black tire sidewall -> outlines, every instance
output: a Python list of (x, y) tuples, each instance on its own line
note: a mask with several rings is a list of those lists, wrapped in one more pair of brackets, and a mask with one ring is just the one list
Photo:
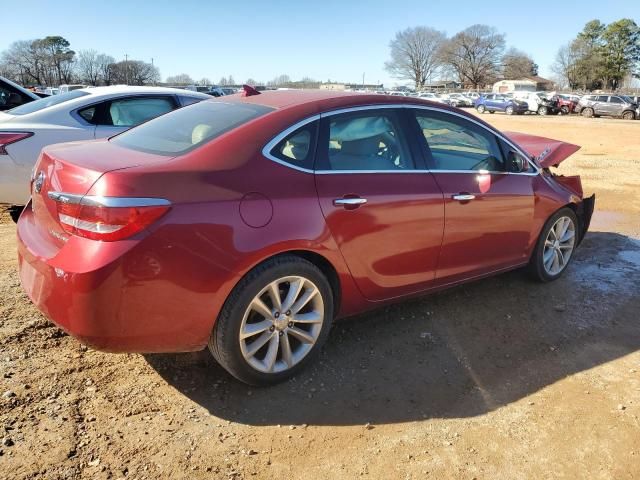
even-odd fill
[[(572, 260), (575, 253), (576, 244), (574, 242), (574, 248), (569, 261), (562, 271), (555, 275), (551, 275), (545, 270), (543, 262), (544, 243), (550, 229), (560, 217), (566, 216), (572, 219), (574, 223), (576, 235), (578, 235), (579, 227), (578, 219), (574, 211), (568, 207), (563, 207), (552, 215), (547, 221), (543, 227), (537, 241), (534, 251), (530, 260), (529, 267), (530, 274), (537, 280), (544, 282), (548, 282), (556, 280), (564, 274)], [(574, 240), (577, 242), (577, 238)]]
[[(293, 376), (302, 369), (317, 355), (328, 336), (334, 313), (333, 296), (330, 284), (322, 272), (310, 262), (300, 257), (289, 255), (284, 255), (267, 261), (248, 273), (238, 284), (229, 296), (215, 324), (209, 343), (209, 348), (214, 357), (228, 372), (241, 381), (251, 385), (264, 386), (281, 382)], [(297, 364), (287, 371), (270, 374), (257, 371), (246, 362), (240, 350), (239, 334), (243, 316), (253, 298), (267, 285), (273, 281), (286, 276), (301, 276), (309, 279), (319, 288), (324, 306), (324, 320), (320, 334), (311, 351)]]

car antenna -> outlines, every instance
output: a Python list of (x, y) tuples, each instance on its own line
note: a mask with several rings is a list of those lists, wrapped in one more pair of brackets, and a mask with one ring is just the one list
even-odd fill
[(253, 87), (250, 86), (246, 84), (245, 83), (242, 87), (244, 92), (243, 91), (242, 96), (248, 97), (251, 96), (258, 95), (261, 93)]

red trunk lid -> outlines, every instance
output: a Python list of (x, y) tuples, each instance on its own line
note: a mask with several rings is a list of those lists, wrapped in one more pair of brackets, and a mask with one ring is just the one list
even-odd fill
[(32, 198), (31, 209), (40, 237), (49, 241), (53, 250), (48, 253), (53, 253), (64, 245), (68, 236), (59, 222), (56, 202), (47, 196), (49, 192), (62, 192), (70, 194), (85, 195), (96, 181), (106, 172), (167, 160), (165, 157), (124, 149), (104, 140), (85, 142), (74, 142), (49, 146), (44, 149), (34, 169), (31, 191)]

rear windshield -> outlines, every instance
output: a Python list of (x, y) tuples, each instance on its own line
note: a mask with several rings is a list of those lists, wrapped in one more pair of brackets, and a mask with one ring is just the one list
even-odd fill
[(81, 90), (76, 90), (74, 91), (58, 95), (51, 96), (30, 102), (7, 111), (13, 115), (21, 115), (33, 113), (52, 106), (56, 105), (84, 96), (89, 95), (89, 93)]
[(120, 146), (149, 153), (170, 156), (176, 156), (184, 153), (221, 135), (226, 132), (246, 123), (273, 110), (268, 107), (252, 104), (205, 101), (179, 109), (150, 121), (112, 138), (112, 142)]

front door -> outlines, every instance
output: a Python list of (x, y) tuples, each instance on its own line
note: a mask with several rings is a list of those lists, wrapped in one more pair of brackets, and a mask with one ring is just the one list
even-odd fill
[(534, 213), (533, 179), (535, 171), (518, 173), (509, 172), (501, 142), (491, 130), (473, 121), (454, 114), (421, 109), (415, 109), (415, 117), (424, 137), (423, 145), (429, 166), (438, 185), (444, 194), (445, 210), (445, 228), (439, 263), (437, 269), (437, 284), (444, 284), (486, 273), (526, 262), (526, 257)]
[(362, 294), (369, 300), (382, 300), (426, 289), (433, 285), (443, 232), (443, 196), (432, 175), (425, 170), (420, 156), (413, 155), (409, 144), (405, 109), (364, 109), (322, 117), (316, 159), (316, 186), (321, 207), (328, 226)]

